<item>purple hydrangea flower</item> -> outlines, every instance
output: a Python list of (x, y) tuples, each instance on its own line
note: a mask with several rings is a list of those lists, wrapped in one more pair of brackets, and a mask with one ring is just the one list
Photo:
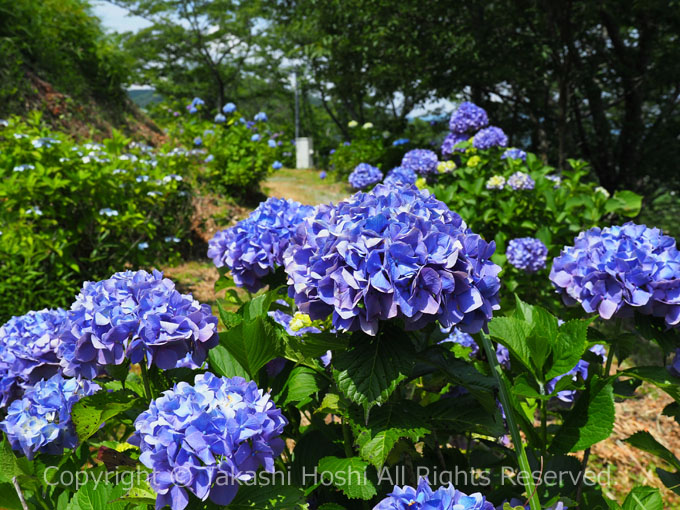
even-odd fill
[(499, 365), (506, 369), (510, 369), (511, 366), (510, 355), (508, 348), (498, 343), (496, 350), (496, 355)]
[(486, 111), (482, 108), (470, 102), (463, 102), (451, 116), (449, 123), (449, 128), (452, 133), (462, 134), (477, 131), (487, 126), (489, 122)]
[(489, 149), (493, 147), (506, 147), (508, 143), (508, 139), (507, 137), (501, 128), (494, 126), (490, 126), (490, 127), (483, 129), (476, 133), (473, 139), (473, 145), (476, 149), (483, 150)]
[(511, 175), (507, 180), (507, 184), (511, 189), (516, 190), (530, 190), (534, 189), (535, 185), (535, 181), (527, 174), (523, 172), (518, 171)]
[(410, 185), (415, 183), (417, 179), (417, 175), (412, 169), (399, 166), (392, 169), (387, 175), (383, 182), (387, 184), (399, 186), (404, 185)]
[(435, 152), (427, 149), (413, 149), (405, 154), (401, 163), (401, 167), (412, 170), (418, 174), (424, 175), (437, 173), (438, 158)]
[(213, 316), (209, 305), (202, 305), (189, 294), (180, 294), (175, 288), (174, 283), (157, 271), (150, 274), (143, 270), (120, 272), (105, 280), (97, 282), (86, 282), (68, 314), (68, 318), (61, 331), (58, 352), (65, 375), (93, 379), (106, 365), (120, 365), (127, 359), (132, 363), (146, 362), (148, 367), (154, 364), (163, 370), (180, 366), (198, 367), (206, 360), (208, 350), (218, 344), (217, 318)]
[(326, 178), (327, 176), (327, 172), (325, 171), (321, 171), (319, 174), (319, 178), (322, 180)]
[(208, 256), (218, 268), (225, 266), (229, 267), (236, 285), (246, 288), (254, 293), (265, 285), (261, 279), (283, 264), (283, 254), (288, 245), (289, 239), (297, 226), (303, 219), (313, 213), (314, 208), (294, 201), (271, 197), (259, 205), (249, 216), (232, 227), (217, 233), (209, 242)]
[(481, 493), (476, 493), (469, 495), (455, 489), (453, 485), (443, 486), (435, 491), (432, 490), (426, 478), (420, 478), (417, 488), (407, 486), (401, 487), (395, 486), (393, 492), (375, 506), (373, 510), (495, 510), (493, 504), (487, 501)]
[(680, 258), (675, 239), (662, 234), (661, 230), (629, 222), (621, 226), (603, 228), (595, 227), (579, 234), (575, 239), (574, 246), (565, 247), (560, 256), (554, 259), (550, 275), (551, 280), (561, 294), (565, 304), (572, 305), (579, 302), (587, 313), (597, 312), (604, 319), (630, 316), (635, 312), (664, 318), (667, 326), (677, 326), (680, 320)]
[(261, 466), (268, 472), (274, 472), (274, 461), (283, 451), (284, 443), (280, 436), (287, 422), (268, 394), (259, 389), (256, 384), (239, 377), (228, 378), (206, 373), (195, 376), (194, 385), (181, 381), (157, 399), (135, 421), (136, 432), (128, 441), (141, 449), (140, 461), (153, 471), (149, 482), (157, 494), (156, 509), (168, 505), (174, 510), (184, 510), (189, 500), (187, 490), (203, 501), (209, 498), (218, 505), (229, 505), (238, 491), (238, 483), (251, 480), (254, 472)]
[(59, 331), (66, 318), (66, 313), (63, 309), (49, 310), (45, 309), (37, 312), (32, 311), (22, 316), (13, 317), (0, 328), (0, 408), (5, 406), (17, 395), (19, 388), (34, 384), (40, 380), (51, 377), (60, 371), (59, 359), (57, 355), (57, 348), (59, 341)]
[(25, 392), (22, 399), (14, 401), (8, 408), (6, 418), (0, 424), (0, 429), (5, 433), (12, 448), (23, 452), (28, 459), (32, 459), (35, 453), (42, 452), (60, 456), (65, 448), (73, 448), (77, 446), (78, 440), (70, 415), (73, 404), (82, 398), (90, 395), (101, 389), (98, 385), (85, 380), (75, 379), (64, 379), (60, 373), (39, 381)]
[(366, 163), (360, 163), (349, 176), (348, 181), (353, 188), (360, 190), (376, 184), (382, 180), (383, 175), (378, 168)]
[(458, 143), (467, 141), (469, 138), (469, 136), (463, 134), (453, 133), (449, 133), (444, 140), (441, 146), (441, 152), (444, 157), (449, 157), (453, 156), (455, 152), (465, 152), (465, 148), (455, 147)]
[(494, 242), (489, 244), (467, 229), (465, 222), (434, 196), (413, 186), (404, 186), (397, 191), (390, 185), (379, 185), (368, 193), (360, 192), (336, 205), (320, 205), (314, 214), (300, 224), (284, 256), (290, 295), (294, 298), (299, 309), (315, 320), (332, 314), (333, 325), (339, 330), (352, 331), (360, 329), (373, 336), (377, 333), (379, 321), (401, 317), (409, 329), (416, 329), (429, 322), (437, 320), (446, 328), (457, 325), (464, 331), (472, 333), (479, 331), (498, 307), (499, 267), (489, 260), (495, 249)]
[(557, 175), (546, 175), (545, 177), (546, 179), (552, 181), (554, 184), (552, 188), (557, 189), (561, 187), (561, 177)]
[[(553, 392), (558, 381), (564, 377), (570, 377), (573, 381), (586, 380), (588, 376), (588, 372), (590, 363), (584, 360), (579, 360), (577, 364), (568, 372), (554, 378), (546, 384), (546, 390), (549, 394)], [(558, 392), (556, 398), (566, 403), (573, 403), (577, 394), (577, 390), (563, 390)], [(602, 363), (606, 361), (606, 352), (604, 346), (600, 345), (596, 345), (588, 349), (602, 359)]]
[(440, 342), (441, 343), (453, 342), (470, 349), (469, 357), (473, 358), (477, 356), (479, 352), (479, 347), (477, 343), (472, 336), (464, 332), (457, 328), (454, 328), (448, 337)]
[(227, 102), (223, 107), (222, 110), (224, 114), (229, 114), (233, 113), (237, 109), (235, 104), (231, 102)]
[(514, 148), (509, 148), (501, 155), (501, 159), (507, 159), (527, 161), (526, 160), (527, 155), (526, 152), (520, 149)]
[(545, 268), (548, 251), (544, 243), (538, 239), (529, 237), (510, 239), (506, 253), (508, 262), (513, 266), (528, 273), (533, 273)]

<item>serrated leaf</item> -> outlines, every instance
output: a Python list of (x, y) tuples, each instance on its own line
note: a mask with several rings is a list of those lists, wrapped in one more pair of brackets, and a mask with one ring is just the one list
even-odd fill
[[(305, 508), (304, 492), (298, 487), (292, 485), (286, 484), (273, 483), (272, 481), (278, 481), (281, 477), (273, 473), (270, 478), (267, 479), (267, 483), (249, 484), (241, 484), (234, 499), (228, 506), (228, 510), (244, 510), (248, 509), (263, 510), (281, 510), (300, 509)], [(256, 476), (254, 480), (258, 480)]]
[(488, 326), (490, 335), (504, 346), (529, 370), (535, 372), (532, 365), (530, 351), (527, 340), (532, 328), (530, 324), (521, 320), (509, 317), (496, 317), (489, 322)]
[(70, 501), (65, 510), (100, 510), (104, 509), (111, 510), (124, 510), (128, 503), (120, 500), (124, 490), (123, 484), (114, 485), (101, 482), (95, 485), (95, 481), (92, 480), (79, 488)]
[(629, 376), (652, 384), (663, 390), (672, 397), (675, 401), (680, 403), (680, 378), (672, 376), (664, 367), (652, 366), (643, 366), (625, 370), (618, 373), (619, 376)]
[(6, 437), (5, 436), (0, 444), (0, 482), (11, 482), (14, 477), (21, 474), (22, 472), (17, 463), (17, 459)]
[(284, 392), (285, 398), (282, 405), (286, 405), (292, 402), (300, 402), (308, 400), (310, 396), (317, 392), (321, 389), (322, 382), (319, 375), (312, 369), (304, 366), (298, 366), (292, 370), (283, 388), (282, 393)]
[(680, 470), (680, 461), (673, 453), (660, 443), (647, 431), (638, 431), (626, 439), (624, 441), (639, 449), (652, 454), (664, 460), (674, 467)]
[(580, 320), (570, 320), (562, 325), (557, 332), (557, 336), (552, 346), (552, 365), (545, 376), (547, 381), (559, 375), (565, 374), (576, 366), (587, 347), (587, 336), (588, 322)]
[(330, 480), (332, 484), (343, 492), (349, 499), (359, 499), (366, 500), (370, 499), (377, 494), (375, 486), (368, 478), (366, 471), (368, 463), (359, 457), (343, 458), (330, 456), (322, 458), (319, 462), (318, 469), (319, 474)]
[(238, 376), (249, 380), (250, 378), (248, 373), (229, 352), (223, 345), (218, 345), (210, 350), (208, 354), (210, 369), (219, 376), (233, 377)]
[(375, 405), (379, 405), (385, 402), (396, 388), (400, 382), (407, 378), (413, 368), (413, 348), (407, 339), (362, 336), (357, 345), (350, 349), (337, 355), (333, 361), (334, 368), (333, 373), (337, 386), (346, 397), (353, 402), (363, 406), (366, 413)]
[(267, 318), (258, 317), (251, 321), (245, 321), (230, 330), (220, 334), (220, 343), (252, 377), (267, 363), (276, 357), (279, 350), (278, 341), (278, 336), (274, 327)]
[(650, 487), (639, 486), (641, 487), (635, 487), (627, 496), (622, 506), (622, 510), (663, 510), (663, 502), (658, 489)]
[(71, 415), (77, 435), (82, 443), (99, 430), (100, 426), (107, 420), (121, 413), (137, 407), (144, 409), (148, 406), (136, 393), (129, 390), (122, 390), (110, 393), (105, 391), (101, 391), (80, 400), (74, 404), (71, 411)]
[(615, 417), (615, 410), (612, 385), (610, 380), (594, 376), (586, 389), (579, 397), (575, 405), (556, 434), (550, 446), (550, 450), (555, 453), (577, 452), (609, 437), (612, 431)]

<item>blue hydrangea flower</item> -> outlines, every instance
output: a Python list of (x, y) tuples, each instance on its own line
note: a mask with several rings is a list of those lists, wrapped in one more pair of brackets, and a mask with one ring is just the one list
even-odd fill
[(230, 268), (235, 284), (246, 288), (253, 293), (265, 285), (261, 279), (283, 264), (283, 254), (289, 243), (289, 239), (299, 223), (307, 216), (313, 214), (314, 208), (294, 201), (271, 197), (262, 203), (245, 219), (228, 229), (218, 232), (209, 242), (208, 256), (218, 268), (226, 266)]
[(234, 112), (237, 108), (235, 104), (231, 102), (227, 102), (223, 107), (222, 110), (224, 114), (230, 114)]
[(275, 170), (277, 170), (283, 167), (282, 163), (278, 161), (274, 161), (272, 165), (272, 168)]
[(680, 377), (680, 348), (679, 348), (677, 349), (676, 350), (675, 355), (671, 363), (668, 368), (669, 372), (676, 377)]
[(663, 318), (668, 326), (677, 326), (680, 321), (680, 258), (675, 239), (662, 234), (661, 230), (629, 222), (621, 226), (602, 228), (596, 227), (581, 233), (575, 238), (574, 246), (565, 247), (560, 256), (554, 259), (550, 275), (551, 280), (561, 294), (565, 304), (572, 305), (579, 302), (587, 313), (597, 312), (604, 319), (630, 316), (635, 312)]
[(203, 143), (203, 142), (201, 137), (195, 137), (193, 141), (194, 145), (199, 146)]
[(507, 159), (527, 161), (526, 160), (527, 155), (526, 152), (520, 149), (514, 148), (509, 148), (501, 155), (501, 159)]
[(254, 120), (257, 122), (267, 122), (268, 118), (265, 112), (259, 112), (254, 116)]
[(523, 172), (518, 171), (511, 175), (507, 180), (507, 184), (511, 189), (516, 190), (530, 190), (534, 189), (535, 185), (535, 181), (527, 174)]
[(392, 169), (387, 175), (383, 182), (386, 184), (397, 185), (397, 186), (415, 184), (417, 177), (416, 173), (412, 169), (399, 166)]
[(401, 487), (395, 486), (393, 492), (375, 506), (373, 510), (495, 510), (494, 506), (480, 493), (468, 495), (454, 488), (451, 484), (441, 487), (435, 491), (432, 490), (426, 478), (420, 478), (417, 488), (407, 486)]
[(489, 122), (486, 111), (482, 108), (470, 102), (463, 102), (452, 114), (449, 123), (449, 128), (452, 133), (463, 134), (477, 131), (487, 126)]
[(273, 148), (274, 148), (278, 145), (276, 145), (276, 141), (272, 139), (269, 139), (267, 143), (268, 143), (268, 147)]
[(226, 118), (224, 114), (220, 113), (217, 113), (214, 119), (215, 124), (216, 123), (222, 123), (226, 122)]
[(191, 114), (195, 113), (198, 111), (198, 107), (203, 105), (205, 104), (203, 100), (199, 97), (195, 97), (192, 101), (187, 107), (187, 108)]
[(554, 184), (552, 188), (557, 189), (561, 187), (561, 177), (557, 175), (546, 175), (545, 177), (546, 179), (552, 181)]
[(489, 244), (470, 231), (460, 217), (432, 195), (413, 186), (404, 186), (398, 190), (388, 185), (379, 185), (368, 193), (360, 192), (336, 205), (320, 205), (315, 213), (300, 224), (284, 256), (290, 294), (301, 311), (316, 321), (332, 314), (333, 325), (339, 330), (352, 331), (360, 329), (373, 336), (377, 333), (379, 321), (401, 317), (409, 329), (416, 329), (429, 322), (437, 320), (445, 327), (457, 325), (464, 331), (472, 333), (479, 331), (498, 307), (499, 267), (489, 260), (495, 249), (494, 242)]
[(496, 355), (499, 365), (506, 369), (510, 369), (511, 365), (510, 354), (508, 348), (498, 343), (496, 350)]
[(68, 319), (61, 331), (58, 351), (65, 374), (92, 379), (107, 365), (120, 365), (127, 359), (132, 363), (146, 362), (149, 367), (153, 364), (162, 369), (171, 369), (180, 365), (198, 367), (206, 360), (208, 350), (217, 345), (217, 318), (213, 316), (209, 305), (201, 305), (188, 294), (180, 294), (175, 288), (174, 283), (157, 271), (150, 274), (143, 270), (120, 272), (105, 280), (97, 282), (86, 282), (68, 314)]
[[(575, 382), (579, 380), (579, 378), (584, 381), (587, 380), (590, 363), (584, 360), (579, 360), (577, 364), (568, 372), (554, 378), (546, 384), (546, 389), (549, 394), (553, 392), (558, 381), (565, 377), (569, 377)], [(563, 390), (558, 392), (556, 398), (566, 403), (573, 403), (577, 394), (577, 390)], [(602, 362), (606, 362), (606, 351), (603, 345), (594, 345), (588, 350), (600, 357)]]
[(141, 448), (140, 462), (152, 470), (150, 484), (157, 494), (156, 509), (168, 505), (174, 510), (183, 510), (189, 503), (188, 491), (204, 501), (208, 498), (217, 505), (229, 505), (238, 491), (238, 483), (252, 480), (254, 472), (261, 466), (268, 472), (274, 472), (274, 461), (283, 451), (284, 441), (279, 437), (288, 422), (275, 405), (268, 394), (259, 389), (256, 384), (239, 377), (228, 378), (207, 373), (196, 375), (193, 385), (182, 381), (156, 399), (135, 421), (135, 433), (128, 442)]
[(256, 133), (251, 136), (251, 141), (256, 142), (260, 140), (260, 134)]
[(479, 353), (479, 347), (477, 343), (472, 336), (464, 332), (457, 328), (453, 328), (449, 336), (440, 342), (439, 343), (455, 342), (463, 347), (470, 348), (471, 350), (469, 354), (470, 358), (476, 357)]
[(42, 379), (50, 377), (60, 371), (59, 359), (57, 355), (57, 348), (59, 341), (59, 331), (66, 318), (66, 311), (61, 309), (49, 310), (45, 309), (37, 312), (33, 311), (21, 316), (12, 317), (9, 321), (0, 327), (0, 408), (6, 406), (11, 400), (17, 396), (20, 387), (24, 388), (37, 382)]
[(394, 146), (398, 146), (402, 145), (407, 144), (411, 141), (407, 138), (400, 138), (395, 140), (394, 140), (392, 144)]
[(321, 171), (319, 174), (319, 178), (322, 180), (326, 178), (327, 176), (327, 172), (325, 171)]
[(418, 174), (424, 175), (437, 173), (438, 156), (433, 151), (426, 149), (413, 149), (405, 154), (401, 163), (401, 167), (412, 170)]
[(383, 175), (379, 169), (367, 163), (360, 163), (349, 176), (348, 181), (351, 186), (355, 189), (361, 190), (378, 183), (382, 180)]
[(538, 239), (529, 237), (510, 239), (506, 253), (508, 262), (513, 266), (528, 273), (533, 273), (545, 268), (548, 251), (544, 243)]
[(449, 157), (453, 156), (455, 152), (465, 152), (465, 149), (460, 147), (455, 147), (458, 143), (467, 141), (469, 138), (469, 136), (463, 134), (455, 133), (449, 133), (444, 140), (441, 146), (441, 151), (443, 156)]
[(483, 150), (489, 149), (493, 147), (506, 147), (508, 143), (508, 139), (507, 137), (501, 128), (494, 126), (490, 126), (490, 127), (483, 129), (476, 133), (473, 139), (473, 145), (476, 149)]
[(22, 451), (30, 460), (38, 451), (60, 456), (65, 448), (77, 447), (78, 441), (70, 416), (72, 405), (82, 398), (91, 395), (100, 389), (98, 385), (87, 381), (74, 378), (65, 380), (59, 373), (50, 378), (41, 380), (25, 392), (22, 399), (14, 401), (8, 408), (6, 418), (0, 424), (0, 429), (5, 433), (12, 449)]

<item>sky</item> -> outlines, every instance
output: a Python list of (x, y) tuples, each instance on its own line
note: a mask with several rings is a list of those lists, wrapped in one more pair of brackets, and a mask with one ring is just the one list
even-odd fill
[(94, 1), (92, 10), (95, 15), (100, 18), (105, 29), (112, 32), (136, 31), (151, 25), (151, 23), (142, 18), (134, 16), (129, 16), (127, 10), (105, 1)]

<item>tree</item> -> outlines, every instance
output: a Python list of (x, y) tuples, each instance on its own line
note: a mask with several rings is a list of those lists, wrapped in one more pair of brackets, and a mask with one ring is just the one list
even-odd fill
[(131, 13), (149, 20), (152, 25), (135, 33), (126, 34), (125, 46), (137, 59), (137, 82), (153, 85), (160, 94), (172, 97), (185, 97), (202, 96), (211, 109), (219, 108), (229, 101), (236, 101), (237, 90), (249, 75), (267, 76), (277, 81), (278, 57), (267, 47), (267, 24), (262, 17), (262, 7), (260, 1), (241, 2), (232, 0), (115, 0), (117, 4), (128, 9)]

